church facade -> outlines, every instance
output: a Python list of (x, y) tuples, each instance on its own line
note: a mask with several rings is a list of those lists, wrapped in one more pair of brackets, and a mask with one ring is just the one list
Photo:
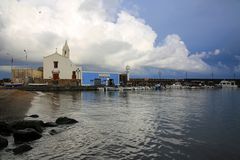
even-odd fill
[(56, 50), (56, 52), (50, 55), (43, 58), (43, 78), (46, 79), (58, 80), (61, 79), (67, 80), (76, 79), (81, 79), (82, 75), (82, 68), (77, 66), (71, 62), (70, 57), (70, 50), (68, 45), (66, 41), (62, 49), (62, 54), (59, 54)]

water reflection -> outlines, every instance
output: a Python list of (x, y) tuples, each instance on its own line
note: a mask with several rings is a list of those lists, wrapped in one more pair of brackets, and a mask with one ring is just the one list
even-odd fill
[(232, 91), (212, 90), (168, 90), (160, 92), (148, 91), (118, 92), (73, 92), (45, 93), (41, 95), (35, 96), (28, 114), (40, 114), (42, 119), (47, 120), (54, 120), (60, 116), (68, 116), (77, 119), (81, 123), (65, 128), (64, 132), (55, 136), (46, 136), (39, 140), (34, 147), (35, 150), (28, 152), (25, 158), (34, 159), (51, 159), (49, 158), (75, 159), (168, 159), (232, 159), (240, 157), (238, 151), (240, 141), (238, 137), (240, 130), (240, 108), (239, 90)]

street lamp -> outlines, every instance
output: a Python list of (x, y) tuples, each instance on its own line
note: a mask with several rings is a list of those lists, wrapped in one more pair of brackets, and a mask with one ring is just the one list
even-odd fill
[(13, 67), (13, 58), (11, 54), (10, 53), (6, 53), (7, 55), (11, 57), (11, 71)]
[(126, 67), (127, 80), (128, 82), (130, 79), (129, 74), (130, 70), (130, 66), (128, 64)]
[(24, 50), (26, 61), (26, 67), (25, 80), (25, 82), (28, 77), (28, 70), (27, 57), (27, 52), (24, 48)]
[(78, 68), (77, 67), (76, 72), (78, 76), (78, 80), (80, 76), (79, 77), (80, 69)]
[(26, 61), (26, 65), (28, 65), (27, 62), (27, 52), (24, 48), (24, 50)]
[(13, 66), (13, 58), (11, 54), (10, 53), (6, 53), (7, 55), (11, 57), (11, 76), (13, 79), (13, 72), (12, 74), (13, 70), (12, 72)]
[[(77, 67), (76, 72), (78, 77), (77, 78), (79, 82), (80, 77), (79, 73), (82, 71), (78, 68)], [(78, 83), (78, 85), (79, 85), (79, 84)]]

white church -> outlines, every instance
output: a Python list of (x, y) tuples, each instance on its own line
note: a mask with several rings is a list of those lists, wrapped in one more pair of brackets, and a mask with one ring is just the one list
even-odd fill
[(46, 79), (51, 79), (55, 80), (62, 79), (66, 80), (77, 79), (81, 79), (82, 75), (82, 68), (77, 66), (71, 62), (70, 57), (70, 50), (68, 45), (66, 41), (62, 49), (62, 54), (59, 54), (56, 49), (56, 52), (50, 55), (43, 58), (43, 78)]

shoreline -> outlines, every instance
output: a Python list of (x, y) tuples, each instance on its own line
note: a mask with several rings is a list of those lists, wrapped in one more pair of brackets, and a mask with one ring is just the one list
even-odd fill
[(0, 120), (9, 121), (17, 120), (21, 120), (24, 119), (27, 112), (31, 106), (31, 102), (33, 98), (36, 94), (33, 92), (26, 91), (15, 89), (0, 89)]
[(2, 90), (12, 90), (16, 89), (14, 90), (30, 91), (40, 91), (44, 92), (59, 91), (97, 91), (98, 89), (98, 87), (94, 86), (22, 86), (20, 87), (14, 87), (16, 88), (10, 87), (6, 87), (0, 88), (0, 92)]

